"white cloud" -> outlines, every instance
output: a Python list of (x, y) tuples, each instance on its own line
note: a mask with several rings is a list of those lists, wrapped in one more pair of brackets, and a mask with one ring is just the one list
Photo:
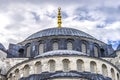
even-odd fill
[(8, 26), (6, 25), (10, 24), (10, 20), (8, 16), (4, 14), (1, 13), (0, 16), (0, 26)]
[[(41, 30), (52, 27), (56, 27), (57, 25), (57, 16), (56, 18), (52, 18), (52, 16), (57, 15), (57, 9), (59, 6), (63, 9), (61, 10), (67, 14), (67, 17), (63, 19), (63, 23), (62, 25), (66, 27), (70, 27), (78, 29), (90, 34), (94, 36), (98, 39), (103, 41), (106, 42), (109, 40), (120, 41), (120, 36), (119, 38), (120, 32), (119, 33), (120, 27), (119, 29), (120, 24), (119, 19), (120, 21), (119, 12), (120, 8), (119, 10), (120, 1), (116, 1), (118, 2), (115, 4), (111, 4), (115, 1), (114, 0), (108, 1), (110, 0), (103, 1), (105, 0), (97, 0), (99, 1), (93, 0), (75, 0), (77, 1), (69, 0), (62, 1), (56, 0), (50, 0), (47, 2), (44, 0), (29, 0), (29, 2), (25, 0), (12, 0), (7, 2), (7, 3), (3, 0), (0, 1), (3, 3), (0, 3), (0, 22), (3, 22), (1, 23), (0, 24), (0, 42), (4, 44), (6, 47), (8, 44), (9, 43), (17, 43), (22, 41), (30, 35), (40, 30)], [(110, 9), (114, 11), (114, 14), (108, 13), (110, 10)], [(35, 18), (36, 16), (39, 17), (38, 22)], [(102, 26), (101, 28), (95, 27), (97, 26)], [(78, 15), (82, 13), (84, 14), (80, 15)], [(75, 21), (74, 18), (77, 18)], [(83, 11), (87, 11), (86, 13)], [(81, 20), (78, 19), (81, 18)]]

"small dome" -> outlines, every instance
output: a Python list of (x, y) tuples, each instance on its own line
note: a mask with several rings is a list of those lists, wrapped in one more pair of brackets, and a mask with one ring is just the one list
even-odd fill
[(0, 50), (6, 50), (4, 46), (0, 43)]
[(41, 57), (54, 56), (69, 55), (85, 55), (90, 56), (84, 53), (72, 50), (56, 50), (54, 51), (50, 51), (39, 55), (34, 58)]
[(117, 50), (120, 50), (120, 43), (117, 48)]
[(3, 59), (7, 57), (7, 53), (3, 52), (5, 51), (0, 50), (0, 59)]
[(89, 38), (96, 39), (94, 37), (82, 31), (75, 29), (71, 28), (67, 28), (63, 27), (64, 28), (51, 28), (43, 30), (33, 34), (26, 39), (27, 40), (33, 39), (41, 37), (50, 36), (76, 36)]

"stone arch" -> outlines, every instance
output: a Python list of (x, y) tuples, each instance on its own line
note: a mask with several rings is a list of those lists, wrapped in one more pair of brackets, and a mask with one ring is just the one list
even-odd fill
[(69, 59), (64, 59), (62, 60), (63, 66), (63, 71), (68, 72), (70, 69), (70, 63)]
[(2, 71), (2, 70), (0, 67), (0, 75)]
[(108, 76), (108, 72), (107, 67), (105, 64), (102, 64), (102, 73), (104, 76)]
[(27, 77), (29, 75), (30, 71), (30, 66), (29, 65), (25, 65), (23, 69), (23, 73), (24, 77)]
[(111, 74), (112, 80), (115, 80), (115, 72), (113, 68), (111, 68)]
[(35, 74), (41, 73), (42, 71), (42, 66), (40, 61), (39, 61), (35, 63)]
[(90, 64), (90, 70), (92, 73), (96, 73), (97, 71), (97, 65), (95, 61), (91, 61)]
[(119, 75), (119, 73), (117, 73), (117, 80), (120, 80)]
[(9, 79), (12, 80), (13, 80), (13, 74), (11, 72), (9, 75)]
[(99, 57), (99, 45), (95, 43), (94, 46), (94, 55), (95, 57)]
[(15, 72), (15, 80), (18, 80), (20, 78), (20, 74), (19, 69), (16, 69)]
[(77, 70), (81, 72), (84, 71), (84, 64), (83, 60), (79, 59), (78, 59), (76, 63), (77, 63)]
[(56, 67), (55, 63), (56, 65), (55, 60), (52, 59), (48, 61), (49, 69), (50, 72), (54, 72), (55, 70), (55, 65)]

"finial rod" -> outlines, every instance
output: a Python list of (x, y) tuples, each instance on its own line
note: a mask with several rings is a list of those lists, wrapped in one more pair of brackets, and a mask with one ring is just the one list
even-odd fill
[(58, 28), (61, 28), (62, 21), (61, 20), (62, 16), (61, 18), (61, 8), (59, 6), (58, 11)]

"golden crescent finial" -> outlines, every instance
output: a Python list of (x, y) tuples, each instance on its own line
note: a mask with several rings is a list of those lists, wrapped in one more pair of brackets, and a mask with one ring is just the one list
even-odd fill
[(61, 28), (62, 21), (61, 20), (61, 8), (59, 6), (58, 11), (58, 28)]

